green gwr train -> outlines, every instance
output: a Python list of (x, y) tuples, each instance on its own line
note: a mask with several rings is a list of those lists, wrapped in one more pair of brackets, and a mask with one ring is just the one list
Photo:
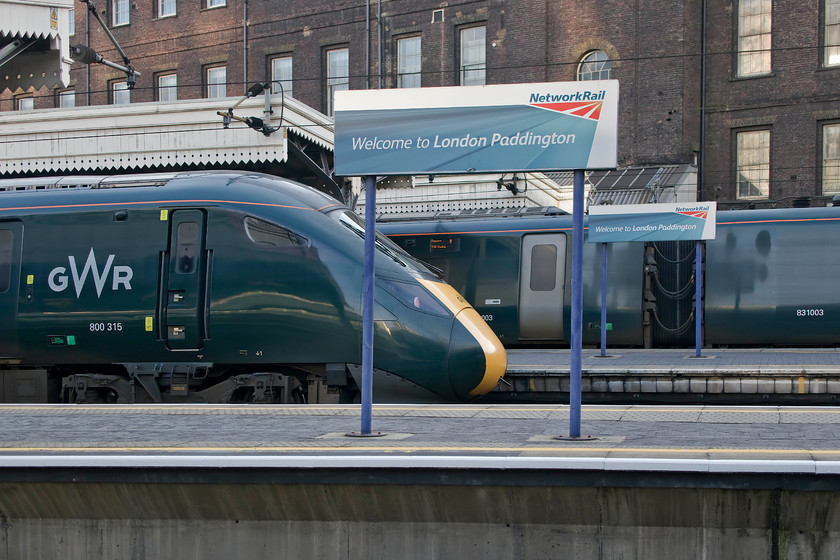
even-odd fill
[[(360, 382), (364, 227), (358, 217), (338, 201), (299, 183), (256, 173), (226, 172), (195, 172), (175, 174), (0, 180), (0, 402), (349, 402), (356, 398)], [(424, 266), (383, 237), (377, 240), (374, 351), (374, 399), (378, 401), (466, 401), (492, 390), (506, 370), (505, 349), (486, 324), (465, 300)]]
[[(717, 212), (716, 239), (703, 242), (702, 335), (705, 346), (835, 346), (840, 344), (840, 251), (836, 250), (840, 233), (840, 207), (825, 207)], [(507, 346), (568, 346), (570, 337), (572, 217), (557, 210), (532, 208), (439, 213), (435, 216), (394, 217), (378, 224), (379, 230), (414, 256), (442, 270), (444, 278), (472, 304)], [(607, 244), (607, 345), (613, 347), (691, 347), (695, 345), (695, 242), (617, 243)], [(602, 244), (585, 243), (583, 258), (583, 344), (594, 347), (600, 345)]]

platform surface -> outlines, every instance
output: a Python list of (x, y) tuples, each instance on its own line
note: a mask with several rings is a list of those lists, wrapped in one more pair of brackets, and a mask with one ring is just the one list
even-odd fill
[[(603, 353), (598, 349), (584, 349), (581, 354), (582, 389), (585, 402), (600, 403), (667, 404), (718, 404), (737, 405), (756, 404), (833, 405), (840, 402), (840, 351), (836, 348), (813, 348), (729, 349), (711, 348), (698, 352), (694, 349), (608, 349)], [(508, 366), (505, 378), (485, 400), (500, 403), (553, 402), (569, 402), (571, 353), (568, 349), (514, 349), (508, 351)]]
[[(651, 373), (689, 372), (765, 374), (802, 373), (809, 375), (840, 373), (840, 348), (809, 348), (701, 349), (699, 357), (695, 348), (687, 349), (614, 349), (606, 348), (603, 358), (600, 349), (584, 349), (581, 354), (581, 367), (584, 372), (635, 372), (640, 374)], [(570, 349), (514, 349), (508, 351), (508, 373), (536, 372), (568, 373), (571, 360)]]
[(840, 466), (840, 407), (624, 406), (582, 406), (581, 438), (571, 441), (554, 438), (570, 434), (569, 405), (380, 405), (373, 406), (372, 433), (381, 437), (351, 437), (346, 434), (360, 431), (360, 405), (0, 405), (0, 467), (45, 466), (148, 466), (403, 467), (529, 469), (650, 470), (700, 472), (754, 472), (839, 474)]

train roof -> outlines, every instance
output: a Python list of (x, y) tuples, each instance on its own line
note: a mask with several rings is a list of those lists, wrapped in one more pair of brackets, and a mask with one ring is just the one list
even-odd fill
[[(344, 207), (343, 203), (316, 189), (285, 178), (254, 172), (232, 171), (183, 171), (181, 172), (114, 175), (75, 175), (4, 179), (0, 179), (0, 209), (5, 197), (18, 195), (30, 197), (30, 202), (42, 196), (61, 193), (65, 195), (72, 193), (84, 198), (98, 194), (111, 193), (110, 200), (119, 191), (118, 199), (129, 198), (144, 199), (149, 196), (160, 197), (160, 189), (173, 190), (187, 189), (194, 191), (201, 188), (202, 196), (212, 197), (214, 193), (224, 192), (226, 197), (238, 192), (237, 198), (245, 198), (256, 203), (260, 197), (268, 198), (285, 197), (317, 210), (329, 207)], [(252, 189), (236, 189), (246, 185), (263, 187), (255, 197)]]

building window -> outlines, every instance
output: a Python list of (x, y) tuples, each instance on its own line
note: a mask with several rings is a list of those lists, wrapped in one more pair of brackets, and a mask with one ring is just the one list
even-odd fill
[(111, 89), (112, 103), (116, 105), (130, 103), (130, 90), (128, 89), (126, 81), (117, 81), (111, 83)]
[(825, 0), (824, 17), (824, 65), (829, 66), (840, 65), (840, 0)]
[(327, 115), (333, 115), (333, 108), (334, 92), (349, 89), (349, 48), (341, 48), (328, 50), (326, 54), (327, 76)]
[(206, 82), (207, 86), (206, 95), (209, 98), (214, 98), (227, 97), (226, 88), (226, 66), (210, 67), (206, 71)]
[(405, 38), (397, 40), (397, 57), (398, 61), (397, 76), (397, 88), (412, 88), (421, 87), (421, 36)]
[(68, 32), (70, 36), (75, 35), (75, 11), (72, 7), (68, 11)]
[(772, 0), (740, 0), (738, 6), (738, 76), (745, 76), (768, 74), (771, 70), (771, 49), (772, 13)]
[(112, 26), (126, 25), (129, 24), (129, 8), (130, 4), (129, 0), (112, 0)]
[(158, 0), (157, 9), (158, 7), (158, 17), (160, 18), (174, 16), (176, 15), (176, 0)]
[(282, 85), (282, 91), (285, 96), (293, 97), (293, 68), (291, 56), (282, 56), (271, 59), (272, 92), (276, 93), (280, 91)]
[(823, 194), (836, 194), (840, 193), (840, 124), (832, 124), (823, 126), (823, 136), (822, 140), (823, 146), (822, 177), (822, 190)]
[(603, 51), (598, 50), (587, 53), (581, 60), (578, 67), (577, 78), (579, 81), (600, 80), (606, 80), (611, 78), (611, 71), (612, 67), (610, 57)]
[(58, 106), (61, 108), (71, 108), (75, 107), (75, 90), (68, 90), (60, 91), (58, 95)]
[(15, 109), (19, 111), (29, 111), (34, 110), (34, 97), (30, 96), (22, 96), (18, 97), (15, 97)]
[(173, 73), (174, 74), (169, 74), (159, 75), (157, 79), (157, 99), (161, 102), (177, 101), (177, 75)]
[(462, 29), (460, 33), (460, 85), (484, 85), (486, 82), (486, 27), (482, 26)]
[(213, 8), (222, 7), (226, 5), (226, 0), (207, 0), (207, 8)]
[(770, 168), (770, 130), (759, 130), (737, 133), (737, 151), (736, 155), (737, 175), (737, 195), (738, 199), (751, 198), (769, 198)]

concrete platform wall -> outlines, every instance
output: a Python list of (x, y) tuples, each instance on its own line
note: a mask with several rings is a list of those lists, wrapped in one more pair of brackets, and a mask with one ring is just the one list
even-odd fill
[(436, 558), (476, 559), (731, 558), (751, 559), (836, 558), (840, 549), (840, 503), (834, 491), (804, 491), (772, 489), (543, 486), (492, 486), (477, 484), (260, 484), (170, 483), (166, 484), (21, 482), (0, 484), (0, 558), (178, 559), (286, 558), (410, 560)]

